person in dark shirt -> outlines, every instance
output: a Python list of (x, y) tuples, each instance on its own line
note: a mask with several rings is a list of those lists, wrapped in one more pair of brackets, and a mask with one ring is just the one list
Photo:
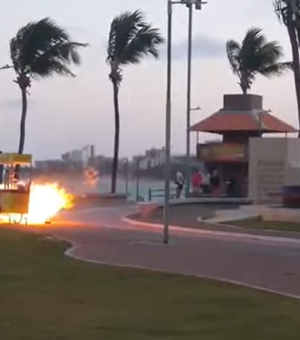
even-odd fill
[(219, 175), (217, 171), (218, 170), (214, 170), (210, 178), (210, 182), (211, 190), (212, 194), (217, 195), (220, 193), (220, 188), (221, 180)]

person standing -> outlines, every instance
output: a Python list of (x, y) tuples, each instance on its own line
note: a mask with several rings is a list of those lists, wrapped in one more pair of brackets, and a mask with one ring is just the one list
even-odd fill
[(202, 193), (206, 195), (208, 195), (210, 192), (210, 177), (211, 177), (209, 173), (206, 171), (204, 174), (202, 184)]
[(197, 170), (193, 173), (192, 180), (192, 187), (193, 193), (197, 194), (200, 193), (200, 190), (203, 183), (201, 171)]
[(183, 175), (179, 170), (176, 174), (175, 180), (176, 188), (176, 198), (179, 199), (181, 195), (185, 182)]
[(213, 195), (217, 195), (221, 192), (220, 191), (221, 180), (217, 170), (214, 170), (210, 178), (210, 182), (211, 190)]

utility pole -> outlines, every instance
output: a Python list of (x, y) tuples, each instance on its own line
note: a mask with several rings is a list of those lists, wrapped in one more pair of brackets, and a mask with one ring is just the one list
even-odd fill
[[(172, 9), (173, 5), (182, 4), (186, 5), (189, 9), (189, 20), (188, 65), (188, 80), (187, 103), (187, 155), (186, 159), (188, 165), (189, 164), (190, 154), (190, 128), (191, 94), (191, 70), (192, 48), (192, 16), (193, 4), (198, 11), (202, 8), (202, 4), (207, 3), (200, 0), (178, 0), (176, 1), (168, 0), (167, 7), (168, 18), (167, 50), (167, 79), (166, 102), (166, 114), (165, 121), (166, 119), (165, 136), (165, 193), (164, 197), (163, 236), (164, 245), (169, 243), (169, 216), (170, 194), (171, 160), (171, 106), (172, 102), (171, 98), (172, 90)], [(186, 181), (190, 181), (188, 177)]]

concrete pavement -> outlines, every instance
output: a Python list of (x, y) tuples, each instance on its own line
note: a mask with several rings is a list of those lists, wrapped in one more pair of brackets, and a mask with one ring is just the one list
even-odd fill
[(122, 220), (123, 215), (134, 212), (134, 207), (94, 208), (80, 211), (67, 212), (61, 216), (61, 224), (67, 226), (58, 228), (54, 226), (51, 231), (56, 237), (68, 240), (75, 245), (68, 251), (68, 255), (88, 261), (108, 264), (144, 268), (180, 274), (213, 278), (232, 282), (295, 297), (300, 298), (300, 244), (281, 239), (272, 240), (272, 238), (256, 239), (247, 235), (236, 237), (230, 234), (221, 235), (197, 233), (189, 230), (171, 230), (171, 241), (168, 246), (162, 245), (162, 231), (158, 228), (150, 228), (130, 225)]

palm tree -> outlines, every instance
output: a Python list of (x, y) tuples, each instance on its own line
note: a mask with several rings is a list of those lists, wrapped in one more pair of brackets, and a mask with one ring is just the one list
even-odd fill
[(10, 42), (10, 54), (14, 69), (17, 76), (15, 81), (21, 89), (22, 99), (22, 111), (20, 123), (20, 135), (18, 151), (22, 155), (25, 143), (25, 133), (27, 110), (27, 100), (28, 90), (31, 85), (31, 80), (34, 79), (49, 77), (55, 74), (71, 76), (75, 76), (68, 67), (73, 63), (79, 66), (80, 60), (77, 48), (86, 45), (71, 41), (67, 32), (61, 28), (48, 18), (45, 18), (37, 22), (32, 22), (21, 28)]
[(247, 94), (257, 74), (260, 74), (267, 77), (280, 76), (286, 69), (291, 68), (291, 63), (279, 62), (283, 55), (283, 48), (275, 41), (267, 41), (266, 37), (262, 34), (262, 30), (258, 28), (252, 28), (247, 31), (246, 35), (241, 44), (234, 40), (229, 40), (226, 45), (227, 55), (230, 65), (234, 74), (238, 76), (239, 80), (239, 84), (244, 94)]
[(133, 12), (126, 12), (114, 18), (111, 24), (108, 40), (107, 53), (107, 61), (110, 67), (110, 72), (109, 77), (113, 86), (113, 99), (115, 115), (115, 125), (114, 152), (112, 172), (111, 192), (116, 193), (116, 187), (118, 167), (119, 149), (120, 126), (119, 93), (119, 88), (122, 81), (122, 68), (127, 65), (135, 64), (139, 64), (143, 58), (149, 55), (153, 56), (155, 58), (159, 58), (159, 47), (164, 41), (159, 29), (152, 27), (145, 19), (143, 13), (139, 11)]
[[(298, 121), (300, 121), (300, 62), (299, 58), (300, 36), (300, 0), (275, 0), (274, 3), (275, 11), (277, 15), (287, 28), (288, 33), (290, 41), (292, 51), (294, 78), (296, 93), (298, 112)], [(300, 138), (300, 131), (298, 136)]]

